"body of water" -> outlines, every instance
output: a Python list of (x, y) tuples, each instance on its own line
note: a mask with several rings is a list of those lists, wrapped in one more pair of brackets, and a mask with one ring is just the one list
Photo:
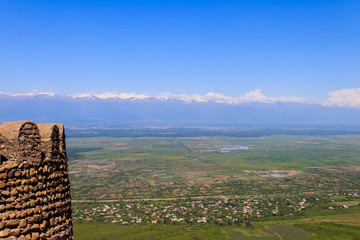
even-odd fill
[(244, 150), (248, 150), (249, 148), (248, 146), (242, 145), (216, 145), (218, 146), (214, 146), (222, 152), (230, 152)]

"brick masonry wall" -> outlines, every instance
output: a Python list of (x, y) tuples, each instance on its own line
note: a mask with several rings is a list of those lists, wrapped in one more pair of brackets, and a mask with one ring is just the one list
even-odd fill
[(70, 185), (68, 175), (67, 159), (65, 145), (64, 125), (60, 124), (36, 124), (30, 121), (19, 121), (17, 122), (8, 122), (0, 125), (0, 221), (0, 239), (73, 239), (72, 228)]

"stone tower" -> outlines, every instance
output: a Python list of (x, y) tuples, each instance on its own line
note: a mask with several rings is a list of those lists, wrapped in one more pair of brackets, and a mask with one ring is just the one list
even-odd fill
[(72, 230), (71, 208), (70, 185), (68, 175), (64, 128), (63, 124), (36, 124), (30, 121), (20, 121), (16, 122), (8, 122), (0, 125), (0, 221), (0, 239), (73, 239)]

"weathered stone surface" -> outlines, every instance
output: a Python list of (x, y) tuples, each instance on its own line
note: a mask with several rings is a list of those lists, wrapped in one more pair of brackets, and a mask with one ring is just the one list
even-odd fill
[(15, 169), (13, 169), (9, 171), (8, 174), (8, 178), (13, 178), (15, 171)]
[(9, 236), (10, 234), (10, 229), (6, 229), (2, 231), (0, 231), (0, 238), (4, 238)]
[(38, 240), (40, 235), (39, 234), (38, 232), (33, 232), (31, 236), (32, 238), (30, 239), (34, 240)]
[(73, 239), (72, 234), (71, 207), (69, 188), (68, 170), (67, 170), (64, 129), (63, 125), (51, 124), (41, 124), (37, 125), (29, 121), (21, 121), (17, 122), (10, 122), (0, 125), (0, 152), (3, 161), (0, 164), (0, 238), (17, 239)]
[(38, 224), (33, 224), (30, 228), (31, 231), (39, 231), (40, 229), (40, 225)]
[(1, 194), (6, 197), (10, 196), (11, 194), (9, 191), (5, 190), (0, 192), (2, 193)]
[(40, 235), (40, 239), (44, 240), (43, 239), (45, 240), (46, 238), (47, 240), (46, 235), (45, 233), (41, 233)]
[(13, 228), (18, 226), (18, 221), (16, 220), (10, 219), (12, 220), (7, 221), (5, 226), (8, 228)]
[(14, 177), (16, 177), (16, 178), (20, 176), (21, 176), (22, 172), (18, 170), (14, 172)]
[(21, 229), (18, 228), (10, 230), (10, 236), (19, 236), (20, 234), (20, 230)]
[(27, 225), (27, 220), (25, 219), (21, 219), (19, 223), (19, 227), (22, 228), (26, 227)]
[[(49, 213), (47, 212), (43, 212), (42, 215), (42, 219), (47, 219), (49, 217)], [(44, 211), (46, 211), (45, 208)]]
[(15, 189), (12, 189), (10, 193), (12, 194), (10, 195), (17, 195), (18, 193), (19, 192)]
[[(23, 188), (24, 187), (20, 186), (16, 188), (17, 192), (21, 194), (23, 193)], [(22, 184), (20, 183), (18, 184), (16, 185), (18, 185)]]
[(0, 221), (0, 230), (4, 228), (5, 226), (5, 222), (4, 221)]
[(31, 168), (30, 171), (30, 176), (35, 176), (37, 172), (34, 168)]
[(38, 180), (36, 177), (33, 177), (30, 179), (31, 183), (35, 184)]
[(6, 212), (1, 215), (2, 221), (4, 221), (9, 218), (9, 214), (10, 213)]
[(55, 225), (55, 219), (53, 218), (51, 218), (49, 222), (49, 224), (51, 227)]
[(25, 194), (22, 196), (22, 200), (25, 201), (29, 200), (29, 195), (27, 194)]
[(40, 225), (41, 230), (42, 230), (46, 229), (47, 225), (47, 222), (44, 220)]
[(12, 197), (5, 199), (6, 204), (7, 203), (11, 203), (15, 201), (16, 200)]
[(31, 218), (30, 223), (35, 223), (39, 222), (40, 219), (38, 215), (35, 215)]
[(26, 226), (25, 229), (22, 230), (22, 232), (23, 234), (27, 234), (30, 230), (30, 226)]
[(35, 202), (36, 205), (41, 205), (42, 201), (42, 199), (41, 198), (37, 198)]
[(0, 173), (0, 180), (6, 180), (7, 178), (7, 174), (5, 171), (4, 173)]
[(30, 217), (34, 212), (34, 209), (29, 209), (27, 213)]
[(21, 212), (20, 216), (21, 218), (25, 218), (27, 216), (27, 212), (26, 211), (22, 211), (24, 212)]
[(15, 206), (12, 204), (6, 204), (5, 209), (8, 210), (12, 210)]

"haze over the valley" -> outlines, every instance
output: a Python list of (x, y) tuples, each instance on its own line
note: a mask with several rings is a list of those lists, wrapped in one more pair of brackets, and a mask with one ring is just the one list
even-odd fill
[(178, 124), (185, 123), (189, 124), (252, 125), (352, 125), (360, 125), (360, 89), (345, 89), (329, 93), (329, 98), (323, 101), (298, 97), (283, 97), (277, 98), (265, 96), (259, 88), (238, 97), (229, 97), (222, 94), (210, 92), (205, 95), (194, 94), (190, 95), (185, 94), (179, 95), (168, 93), (158, 95), (114, 92), (108, 93), (92, 93), (72, 95), (63, 95), (52, 93), (38, 93), (34, 92), (22, 94), (0, 93), (1, 104), (0, 110), (8, 114), (1, 116), (0, 121), (10, 121), (29, 118), (45, 122), (51, 121), (56, 122), (61, 121), (72, 124), (84, 122), (95, 124), (104, 123), (109, 125), (120, 123), (147, 124)]

